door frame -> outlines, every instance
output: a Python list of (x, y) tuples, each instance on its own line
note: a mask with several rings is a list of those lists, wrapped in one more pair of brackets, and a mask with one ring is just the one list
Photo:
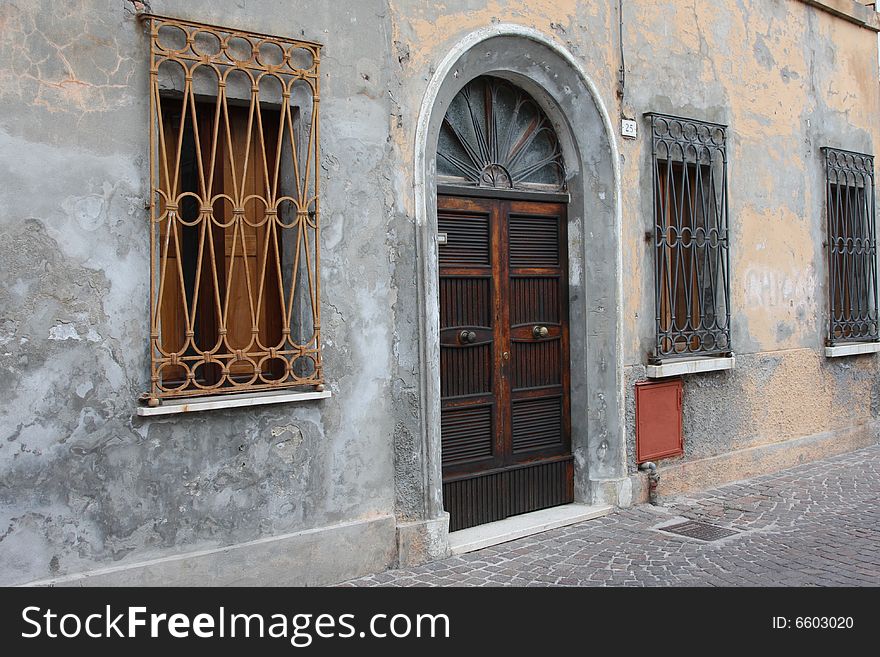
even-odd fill
[[(491, 331), (491, 387), (477, 392), (471, 390), (441, 399), (441, 413), (456, 414), (456, 409), (491, 409), (492, 451), (466, 460), (442, 465), (444, 506), (450, 514), (450, 527), (469, 527), (529, 512), (573, 502), (573, 461), (571, 445), (570, 324), (569, 314), (567, 217), (568, 203), (560, 200), (557, 193), (551, 201), (537, 193), (507, 191), (495, 195), (489, 188), (480, 194), (461, 194), (461, 188), (444, 185), (442, 194), (438, 193), (438, 217), (485, 217), (490, 256), (486, 263), (446, 264), (437, 268), (440, 279), (479, 281), (490, 277), (489, 296), (482, 299), (492, 320), (487, 317), (472, 329), (478, 337), (472, 346), (481, 347)], [(536, 337), (529, 332), (535, 322), (546, 323), (564, 361), (558, 364), (558, 382), (544, 386), (516, 388), (516, 344), (534, 344)], [(559, 259), (556, 265), (516, 265), (511, 260), (510, 226), (514, 218), (554, 218), (557, 226), (557, 247)], [(518, 405), (533, 400), (560, 400), (560, 426), (562, 442), (517, 452), (513, 422)], [(556, 318), (536, 318), (524, 324), (512, 316), (514, 281), (522, 277), (532, 279), (549, 276), (557, 278)], [(447, 348), (449, 357), (463, 347), (456, 335), (470, 325), (459, 322), (441, 326), (441, 352)], [(441, 366), (441, 386), (458, 390), (458, 383), (475, 381), (460, 367), (449, 366), (445, 371)], [(554, 269), (553, 275), (541, 270)], [(441, 451), (444, 438), (441, 426)]]
[[(572, 451), (575, 457), (575, 500), (583, 502), (629, 505), (632, 487), (627, 477), (624, 432), (620, 226), (621, 222), (620, 177), (616, 138), (609, 115), (597, 89), (575, 58), (551, 37), (518, 25), (498, 24), (478, 30), (464, 37), (438, 64), (426, 90), (416, 128), (414, 197), (419, 305), (419, 405), (422, 434), (418, 454), (405, 453), (405, 459), (416, 457), (412, 472), (397, 475), (422, 482), (419, 515), (425, 524), (426, 553), (440, 555), (445, 549), (440, 432), (439, 323), (436, 195), (437, 187), (435, 163), (439, 126), (452, 99), (472, 78), (489, 74), (505, 78), (531, 94), (554, 123), (570, 176), (567, 182), (570, 198), (568, 209), (572, 416)], [(411, 507), (411, 500), (401, 500), (401, 505)]]

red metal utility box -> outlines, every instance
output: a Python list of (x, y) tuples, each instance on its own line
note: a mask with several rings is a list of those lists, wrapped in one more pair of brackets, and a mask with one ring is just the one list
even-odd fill
[(636, 383), (636, 453), (638, 463), (681, 455), (683, 451), (682, 400), (683, 389), (681, 379), (667, 381), (647, 381)]

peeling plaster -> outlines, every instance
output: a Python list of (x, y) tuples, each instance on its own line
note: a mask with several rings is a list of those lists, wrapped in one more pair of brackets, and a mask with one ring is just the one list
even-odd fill
[[(685, 459), (697, 459), (818, 433), (874, 426), (880, 402), (876, 357), (826, 360), (821, 351), (826, 323), (820, 147), (827, 145), (874, 153), (880, 136), (876, 34), (795, 0), (708, 3), (695, 0), (649, 0), (623, 4), (627, 84), (623, 99), (617, 98), (617, 2), (462, 0), (443, 4), (394, 0), (330, 3), (305, 0), (293, 15), (277, 0), (250, 0), (246, 3), (152, 0), (149, 8), (158, 13), (321, 41), (322, 49), (322, 318), (331, 400), (143, 421), (133, 416), (136, 397), (148, 387), (148, 262), (144, 200), (147, 195), (147, 39), (132, 13), (138, 2), (11, 0), (0, 5), (0, 218), (0, 346), (0, 481), (0, 584), (16, 583), (220, 548), (394, 513), (400, 523), (424, 519), (431, 491), (420, 410), (427, 389), (420, 364), (416, 232), (426, 197), (412, 163), (424, 157), (417, 133), (426, 90), (452, 49), (469, 34), (506, 24), (539, 35), (567, 53), (593, 84), (613, 135), (620, 115), (638, 117), (652, 109), (729, 124), (734, 332), (737, 370), (688, 378), (685, 383)], [(626, 422), (627, 468), (634, 468), (633, 389), (653, 339), (653, 264), (643, 238), (651, 217), (648, 140), (643, 125), (637, 141), (612, 140), (620, 188), (618, 290), (605, 294), (590, 312), (620, 313), (616, 352), (601, 354), (587, 378), (608, 372), (615, 362), (629, 366), (618, 386)], [(622, 466), (613, 438), (599, 425), (588, 450), (575, 453), (579, 469)], [(589, 292), (592, 262), (571, 258), (571, 275)], [(587, 246), (603, 232), (586, 216), (574, 218)], [(394, 551), (394, 529), (369, 535), (376, 551)], [(601, 423), (612, 399), (596, 397), (589, 421)], [(623, 479), (619, 502), (634, 494)], [(596, 195), (610, 205), (611, 186)]]

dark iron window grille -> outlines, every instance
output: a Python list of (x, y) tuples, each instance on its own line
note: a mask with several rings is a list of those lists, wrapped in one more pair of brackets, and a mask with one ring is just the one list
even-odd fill
[(669, 358), (703, 356), (725, 356), (731, 354), (730, 317), (729, 243), (727, 189), (726, 126), (654, 113), (648, 113), (652, 131), (653, 209), (653, 230), (650, 236), (655, 252), (655, 307), (656, 335), (655, 352), (650, 361), (657, 363)]
[(878, 308), (875, 213), (874, 156), (825, 147), (822, 149), (826, 166), (827, 243), (829, 282), (829, 336), (826, 343), (830, 346), (840, 343), (878, 341)]

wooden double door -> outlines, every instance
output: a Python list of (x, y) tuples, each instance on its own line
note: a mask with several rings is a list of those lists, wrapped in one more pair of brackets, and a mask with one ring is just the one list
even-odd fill
[(447, 238), (439, 244), (440, 365), (441, 375), (441, 433), (444, 506), (449, 513), (451, 531), (573, 501), (573, 460), (571, 454), (566, 205), (558, 203), (438, 195), (438, 199), (438, 231)]

